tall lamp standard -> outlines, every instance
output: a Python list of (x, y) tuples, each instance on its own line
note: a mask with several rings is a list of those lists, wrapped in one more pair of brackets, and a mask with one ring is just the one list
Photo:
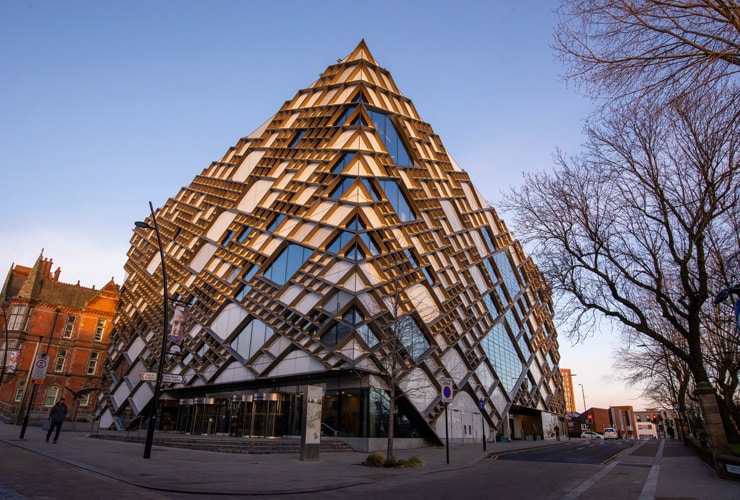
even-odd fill
[(583, 384), (580, 383), (577, 385), (581, 386), (582, 392), (583, 401), (584, 407), (584, 413), (586, 412), (587, 408), (586, 404), (585, 393)]
[(5, 298), (2, 303), (2, 307), (4, 323), (5, 342), (3, 359), (2, 372), (0, 372), (0, 385), (2, 384), (6, 370), (6, 366), (8, 362), (8, 349), (9, 337), (7, 323), (7, 301)]
[(167, 298), (168, 292), (165, 258), (159, 230), (153, 208), (151, 200), (149, 203), (153, 226), (141, 221), (135, 221), (135, 227), (143, 229), (154, 230), (156, 235), (158, 247), (160, 255), (163, 281), (163, 322), (162, 339), (157, 374), (155, 384), (153, 401), (146, 438), (143, 458), (147, 459), (150, 458), (156, 420), (156, 413), (159, 397), (160, 388), (162, 379), (167, 348), (168, 308), (168, 302)]

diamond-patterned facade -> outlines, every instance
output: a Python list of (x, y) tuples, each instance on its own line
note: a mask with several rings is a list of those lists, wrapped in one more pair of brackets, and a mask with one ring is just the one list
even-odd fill
[[(563, 413), (558, 347), (549, 292), (538, 270), (497, 215), (447, 153), (430, 125), (421, 121), (411, 101), (400, 93), (388, 71), (379, 67), (363, 41), (348, 57), (327, 68), (313, 85), (300, 91), (254, 133), (242, 139), (155, 213), (163, 243), (172, 309), (183, 309), (189, 318), (183, 339), (171, 342), (164, 372), (183, 376), (183, 384), (165, 384), (159, 425), (163, 430), (240, 435), (292, 435), (299, 431), (301, 389), (307, 384), (324, 386), (323, 429), (349, 438), (372, 439), (387, 433), (388, 383), (395, 382), (400, 391), (395, 436), (438, 440), (445, 432), (440, 380), (452, 380), (456, 391), (452, 407), (460, 418), (460, 433), (480, 436), (480, 401), (487, 435), (535, 425), (546, 433), (549, 420), (532, 415)], [(156, 235), (138, 228), (132, 237), (121, 298), (98, 407), (101, 425), (125, 428), (150, 411), (154, 386), (140, 375), (156, 369), (162, 340), (162, 276)], [(389, 379), (388, 359), (397, 359), (401, 370)], [(478, 417), (464, 424), (466, 412)]]

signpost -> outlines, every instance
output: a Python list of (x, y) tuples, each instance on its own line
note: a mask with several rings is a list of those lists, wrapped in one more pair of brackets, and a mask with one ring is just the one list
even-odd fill
[(486, 451), (486, 445), (485, 426), (483, 413), (485, 409), (485, 403), (483, 398), (480, 398), (478, 402), (478, 406), (481, 412), (481, 423), (482, 425), (481, 430), (482, 428), (483, 451)]
[(48, 357), (46, 353), (40, 353), (35, 359), (31, 375), (31, 384), (40, 385), (44, 383), (48, 367)]
[(445, 405), (445, 427), (446, 449), (446, 454), (447, 464), (449, 464), (449, 436), (448, 413), (448, 407), (449, 403), (453, 401), (453, 397), (454, 393), (453, 391), (452, 380), (448, 379), (441, 379), (441, 394), (442, 400)]
[[(162, 382), (167, 383), (184, 383), (184, 376), (180, 375), (164, 373), (162, 375)], [(144, 381), (156, 382), (157, 372), (141, 372), (140, 379)]]
[(23, 421), (20, 435), (20, 439), (24, 439), (26, 428), (28, 423), (31, 407), (35, 398), (36, 393), (38, 386), (44, 383), (48, 366), (48, 356), (46, 352), (44, 352), (36, 355), (32, 368), (30, 381), (33, 386), (30, 402), (28, 403)]

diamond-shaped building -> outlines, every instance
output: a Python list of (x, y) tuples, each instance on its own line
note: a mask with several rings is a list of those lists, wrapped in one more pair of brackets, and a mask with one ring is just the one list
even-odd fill
[[(171, 322), (166, 345), (165, 380), (158, 405), (157, 429), (186, 433), (243, 436), (291, 436), (300, 434), (301, 398), (307, 385), (323, 387), (322, 426), (324, 434), (341, 436), (359, 449), (380, 449), (393, 412), (394, 436), (402, 443), (478, 440), (495, 436), (521, 438), (523, 434), (549, 435), (564, 411), (557, 339), (549, 290), (538, 269), (471, 182), (467, 173), (456, 165), (429, 124), (421, 120), (411, 100), (400, 94), (389, 72), (378, 65), (363, 41), (345, 58), (328, 67), (314, 84), (299, 92), (253, 133), (242, 139), (155, 212), (165, 257)], [(98, 418), (102, 428), (131, 428), (151, 413), (154, 391), (151, 373), (157, 371), (163, 336), (163, 279), (156, 233), (138, 228), (134, 231), (98, 404)], [(452, 394), (442, 395), (443, 385), (452, 388)]]

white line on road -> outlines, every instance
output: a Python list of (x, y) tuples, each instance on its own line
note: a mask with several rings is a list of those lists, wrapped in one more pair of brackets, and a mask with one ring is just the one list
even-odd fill
[(664, 448), (665, 440), (661, 440), (660, 444), (649, 473), (639, 497), (638, 500), (651, 500), (655, 498), (660, 473), (662, 457)]
[(584, 493), (598, 481), (612, 470), (619, 462), (615, 461), (603, 469), (598, 473), (588, 479), (569, 492), (569, 493), (561, 497), (560, 500), (574, 500)]

